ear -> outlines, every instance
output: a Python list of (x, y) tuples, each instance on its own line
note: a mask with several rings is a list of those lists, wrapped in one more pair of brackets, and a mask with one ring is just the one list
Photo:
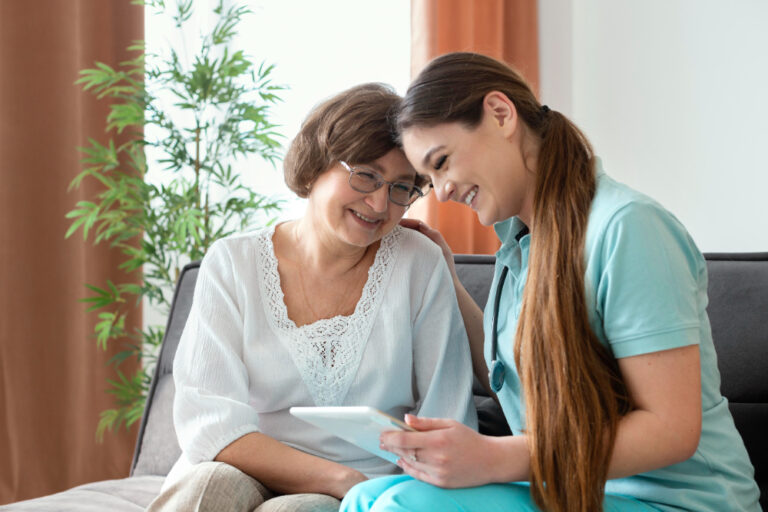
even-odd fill
[(517, 122), (517, 114), (515, 105), (505, 94), (499, 91), (491, 91), (485, 95), (483, 101), (484, 115), (491, 116), (496, 124), (500, 127), (513, 130)]

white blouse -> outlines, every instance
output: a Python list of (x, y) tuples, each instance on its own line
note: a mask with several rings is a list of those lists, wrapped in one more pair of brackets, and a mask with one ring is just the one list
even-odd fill
[(422, 234), (398, 226), (383, 238), (354, 314), (321, 320), (299, 327), (288, 317), (272, 242), (274, 226), (256, 233), (225, 238), (213, 244), (200, 266), (191, 310), (174, 361), (174, 423), (183, 455), (171, 473), (179, 476), (189, 465), (213, 459), (223, 448), (247, 433), (260, 432), (299, 450), (355, 468), (369, 476), (396, 473), (400, 468), (293, 416), (287, 410), (292, 406), (325, 405), (370, 405), (401, 419), (405, 413), (456, 419), (476, 429), (477, 421), (472, 395), (472, 371), (467, 338), (449, 271), (439, 248)]

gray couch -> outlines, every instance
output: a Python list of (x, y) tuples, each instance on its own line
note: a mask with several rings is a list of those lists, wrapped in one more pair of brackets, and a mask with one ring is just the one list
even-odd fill
[[(761, 490), (761, 506), (768, 510), (768, 332), (768, 253), (753, 254), (708, 254), (710, 315), (722, 379), (722, 391), (728, 399), (737, 426), (743, 437), (756, 471), (756, 477)], [(181, 332), (189, 312), (199, 264), (193, 263), (185, 266), (176, 290), (156, 373), (152, 383), (140, 429), (129, 477), (87, 484), (53, 495), (0, 507), (0, 511), (103, 511), (126, 512), (143, 510), (157, 494), (165, 476), (180, 453), (172, 423), (172, 405), (174, 390), (172, 375), (172, 362)], [(493, 270), (494, 257), (457, 255), (456, 262), (460, 278), (474, 298), (481, 304), (485, 303)], [(481, 432), (497, 435), (508, 433), (503, 417), (491, 399), (476, 385), (475, 391), (479, 414)]]

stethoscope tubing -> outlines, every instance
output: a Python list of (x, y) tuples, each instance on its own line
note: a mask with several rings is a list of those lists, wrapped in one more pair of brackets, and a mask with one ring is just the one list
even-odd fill
[(494, 393), (498, 393), (502, 389), (504, 382), (505, 370), (504, 363), (497, 359), (498, 345), (498, 337), (497, 330), (500, 301), (504, 283), (509, 269), (505, 264), (502, 270), (496, 290), (494, 299), (492, 323), (491, 354), (491, 367), (489, 373), (489, 383), (491, 388)]

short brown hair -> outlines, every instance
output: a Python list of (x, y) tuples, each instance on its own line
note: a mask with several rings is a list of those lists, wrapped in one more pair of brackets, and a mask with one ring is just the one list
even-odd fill
[(298, 133), (291, 143), (285, 156), (283, 165), (285, 181), (288, 187), (300, 197), (307, 197), (317, 177), (324, 172), (336, 161), (343, 160), (353, 164), (369, 163), (385, 155), (391, 150), (399, 147), (394, 127), (394, 121), (401, 99), (389, 86), (377, 83), (367, 83), (353, 87), (334, 96), (315, 107), (305, 119)]

